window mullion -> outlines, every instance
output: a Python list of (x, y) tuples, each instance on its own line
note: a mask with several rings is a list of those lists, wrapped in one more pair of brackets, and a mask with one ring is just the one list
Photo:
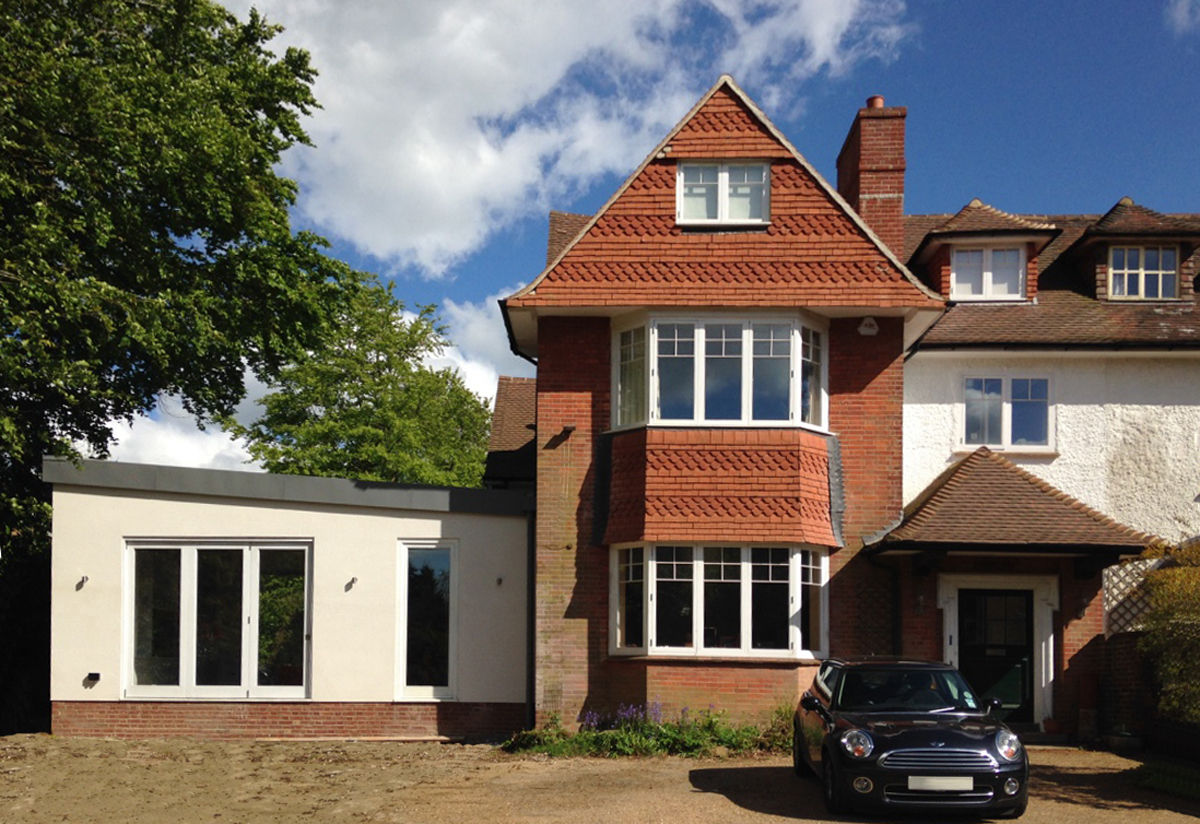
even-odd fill
[(705, 370), (707, 354), (706, 333), (706, 324), (701, 320), (697, 320), (693, 327), (693, 404), (692, 421), (701, 422), (706, 420), (706, 397)]
[(740, 650), (744, 653), (751, 652), (752, 625), (752, 610), (751, 606), (752, 594), (752, 582), (751, 547), (743, 546), (740, 551), (740, 600), (739, 598), (741, 635), (740, 642)]
[(259, 611), (258, 597), (259, 567), (261, 548), (247, 546), (243, 552), (243, 618), (242, 627), (243, 633), (242, 656), (242, 685), (248, 697), (257, 686), (258, 633)]
[(753, 361), (754, 357), (753, 328), (751, 322), (744, 322), (742, 328), (742, 342), (741, 365), (742, 381), (741, 416), (740, 420), (744, 423), (753, 422)]
[(645, 549), (646, 565), (644, 595), (644, 618), (646, 625), (646, 632), (645, 643), (648, 650), (658, 645), (656, 632), (657, 628), (655, 605), (657, 598), (656, 594), (657, 586), (656, 550), (652, 544), (646, 544)]
[(180, 546), (180, 674), (179, 678), (180, 688), (190, 695), (195, 688), (196, 628), (197, 550), (195, 546)]
[(1002, 401), (1001, 442), (1005, 448), (1012, 447), (1012, 379), (1006, 376), (1001, 378), (1002, 392)]
[(704, 590), (705, 586), (704, 571), (704, 552), (703, 547), (697, 545), (692, 547), (692, 588), (693, 610), (692, 644), (691, 649), (692, 654), (699, 655), (704, 645), (703, 631), (704, 627)]

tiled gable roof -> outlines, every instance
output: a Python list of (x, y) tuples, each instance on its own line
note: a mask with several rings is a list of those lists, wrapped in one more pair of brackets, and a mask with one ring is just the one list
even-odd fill
[(1057, 547), (1076, 550), (1089, 547), (1113, 547), (1137, 550), (1160, 539), (1118, 523), (983, 446), (938, 477), (906, 510), (903, 522), (884, 538), (883, 549), (900, 543), (913, 544), (989, 545)]
[(939, 234), (990, 232), (1031, 231), (1040, 232), (1053, 230), (1057, 228), (1054, 224), (1035, 220), (1001, 211), (975, 198), (949, 219), (930, 231)]
[(1162, 214), (1132, 201), (1130, 197), (1123, 197), (1098, 221), (1087, 230), (1089, 234), (1118, 235), (1130, 235), (1149, 234), (1153, 235), (1200, 234), (1200, 218), (1192, 215), (1183, 216)]
[(568, 246), (575, 239), (591, 220), (592, 216), (551, 210), (549, 214), (549, 225), (546, 264), (550, 265)]
[(515, 481), (532, 481), (535, 475), (535, 461), (536, 379), (499, 376), (484, 476), (485, 484), (491, 485)]
[[(692, 109), (575, 238), (532, 283), (504, 302), (506, 311), (544, 306), (581, 307), (720, 304), (730, 306), (828, 305), (939, 306), (941, 299), (913, 277), (836, 192), (772, 125), (729, 77), (725, 76)], [(760, 229), (726, 231), (680, 227), (675, 219), (675, 175), (678, 158), (722, 159), (730, 156), (771, 161), (771, 223)]]

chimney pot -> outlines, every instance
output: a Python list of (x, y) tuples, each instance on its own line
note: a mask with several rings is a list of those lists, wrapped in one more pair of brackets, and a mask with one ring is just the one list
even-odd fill
[(873, 95), (868, 97), (866, 102), (868, 108), (875, 109), (883, 109), (885, 101), (883, 95)]

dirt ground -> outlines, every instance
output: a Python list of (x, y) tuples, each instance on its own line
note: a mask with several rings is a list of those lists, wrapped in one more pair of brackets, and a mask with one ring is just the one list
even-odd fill
[[(121, 741), (22, 735), (0, 738), (0, 822), (247, 822), (334, 821), (363, 822), (564, 822), (673, 822), (827, 821), (816, 781), (795, 779), (785, 758), (564, 760), (506, 754), (491, 747), (378, 742), (224, 743), (190, 740)], [(1033, 793), (1025, 822), (1155, 824), (1189, 821), (1200, 815), (1200, 804), (1137, 789), (1123, 773), (1139, 762), (1106, 753), (1034, 748)]]

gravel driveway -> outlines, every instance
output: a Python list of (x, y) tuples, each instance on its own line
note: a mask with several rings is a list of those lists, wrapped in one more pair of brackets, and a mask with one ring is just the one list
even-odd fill
[[(0, 737), (0, 821), (13, 824), (49, 822), (244, 822), (341, 821), (364, 822), (579, 822), (635, 823), (831, 821), (824, 812), (817, 782), (794, 778), (786, 758), (704, 760), (673, 758), (603, 760), (510, 756), (489, 747), (378, 742), (268, 743), (218, 743), (192, 740), (124, 741), (56, 738), (40, 735)], [(1107, 753), (1035, 748), (1031, 803), (1023, 822), (1153, 824), (1195, 821), (1200, 804), (1135, 788), (1124, 773), (1139, 762)]]

